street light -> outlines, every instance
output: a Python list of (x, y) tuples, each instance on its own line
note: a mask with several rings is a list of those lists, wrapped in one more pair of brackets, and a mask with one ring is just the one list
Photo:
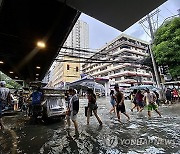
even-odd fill
[(36, 69), (41, 69), (41, 67), (40, 66), (36, 66)]
[(46, 46), (45, 42), (41, 41), (38, 41), (37, 43), (37, 47), (41, 48), (45, 48)]

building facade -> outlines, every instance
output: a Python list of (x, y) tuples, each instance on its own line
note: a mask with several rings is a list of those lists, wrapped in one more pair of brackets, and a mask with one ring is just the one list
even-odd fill
[[(87, 23), (83, 21), (79, 20), (77, 20), (77, 21), (69, 35), (65, 43), (64, 42), (64, 46), (70, 47), (73, 48), (80, 48), (85, 49), (89, 48), (89, 28)], [(73, 50), (70, 51), (73, 52)]]
[[(76, 80), (80, 79), (80, 75), (82, 72), (82, 63), (78, 63), (79, 61), (83, 61), (83, 59), (81, 58), (87, 57), (90, 55), (86, 52), (81, 51), (75, 49), (81, 49), (85, 50), (89, 48), (89, 28), (87, 23), (80, 20), (78, 20), (74, 26), (71, 32), (68, 37), (63, 46), (68, 48), (66, 49), (62, 48), (59, 52), (59, 54), (56, 59), (58, 59), (55, 63), (52, 72), (53, 72), (52, 79), (52, 86), (57, 87), (65, 87), (66, 83), (72, 82)], [(72, 49), (67, 49), (70, 48)]]
[[(55, 73), (53, 73), (52, 82), (52, 86), (55, 87), (65, 87), (67, 83), (69, 83), (77, 80), (80, 79), (80, 64), (78, 63), (68, 62), (70, 61), (76, 61), (80, 59), (68, 56), (64, 56), (58, 59), (61, 61), (65, 61), (63, 62), (56, 62), (55, 66), (52, 71)], [(65, 62), (66, 60), (67, 62)]]
[(49, 69), (45, 76), (43, 80), (44, 83), (49, 83), (52, 79), (52, 71), (50, 70)]
[(93, 77), (97, 77), (109, 79), (109, 87), (117, 83), (117, 84), (122, 85), (128, 85), (149, 84), (153, 84), (153, 81), (152, 74), (148, 67), (143, 66), (138, 63), (140, 61), (149, 55), (149, 49), (148, 51), (149, 44), (146, 42), (132, 37), (125, 34), (121, 34), (120, 36), (115, 39), (111, 42), (107, 44), (97, 53), (92, 56), (91, 59), (95, 59), (99, 60), (99, 63), (87, 63), (83, 65), (83, 71), (85, 74), (89, 74), (93, 76)]

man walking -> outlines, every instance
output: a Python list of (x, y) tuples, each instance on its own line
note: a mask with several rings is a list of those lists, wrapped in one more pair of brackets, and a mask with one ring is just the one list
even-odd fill
[(31, 98), (32, 98), (32, 101), (30, 105), (29, 103), (29, 115), (33, 114), (32, 115), (35, 121), (36, 120), (37, 120), (38, 115), (40, 114), (42, 109), (41, 102), (43, 99), (43, 95), (41, 91), (41, 88), (39, 87), (35, 87), (35, 90), (34, 91), (30, 96), (27, 101)]
[(130, 119), (130, 118), (128, 114), (126, 112), (124, 102), (124, 97), (123, 93), (120, 92), (119, 88), (120, 87), (116, 84), (114, 88), (116, 92), (115, 96), (116, 104), (116, 111), (119, 123), (120, 121), (121, 123), (120, 118), (120, 112), (124, 114), (128, 119), (129, 121)]
[(166, 103), (170, 105), (171, 105), (172, 101), (172, 96), (171, 89), (169, 88), (167, 88), (166, 93)]
[(161, 114), (158, 109), (158, 105), (156, 103), (156, 99), (157, 99), (156, 95), (152, 92), (149, 91), (149, 89), (144, 90), (147, 92), (144, 94), (144, 102), (146, 103), (148, 110), (148, 117), (151, 118), (151, 111), (154, 110), (157, 112), (160, 117), (161, 117)]
[(10, 103), (10, 92), (8, 88), (5, 88), (6, 82), (5, 81), (1, 81), (0, 84), (0, 129), (2, 129), (3, 131), (4, 127), (2, 119), (2, 106), (7, 104)]
[[(79, 99), (76, 93), (75, 89), (69, 89), (69, 94), (72, 96), (70, 100), (69, 105), (68, 111), (69, 113), (69, 117), (72, 121), (74, 123), (75, 131), (78, 132), (78, 129), (77, 116), (79, 109)], [(68, 124), (70, 127), (70, 120)]]

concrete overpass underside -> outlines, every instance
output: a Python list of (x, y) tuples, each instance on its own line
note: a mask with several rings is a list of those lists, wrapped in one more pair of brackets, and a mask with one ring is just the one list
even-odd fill
[[(22, 79), (28, 82), (36, 79), (41, 80), (52, 63), (58, 52), (58, 48), (62, 46), (78, 18), (81, 11), (111, 26), (123, 31), (154, 9), (167, 0), (112, 0), (114, 1), (106, 0), (92, 0), (88, 1), (82, 0), (0, 0), (0, 61), (5, 63), (0, 64), (0, 70), (14, 79), (15, 78)], [(40, 39), (46, 42), (46, 49), (39, 49), (35, 46)], [(40, 69), (35, 68), (39, 65)]]

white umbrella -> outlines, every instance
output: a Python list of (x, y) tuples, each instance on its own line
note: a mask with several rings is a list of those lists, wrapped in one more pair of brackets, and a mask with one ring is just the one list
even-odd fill
[(158, 88), (157, 88), (152, 85), (140, 85), (138, 86), (130, 87), (130, 89), (139, 89), (140, 90), (147, 89), (147, 88), (151, 90), (153, 89), (157, 89), (158, 91)]
[(95, 82), (83, 82), (79, 85), (90, 88), (94, 88), (95, 86)]

